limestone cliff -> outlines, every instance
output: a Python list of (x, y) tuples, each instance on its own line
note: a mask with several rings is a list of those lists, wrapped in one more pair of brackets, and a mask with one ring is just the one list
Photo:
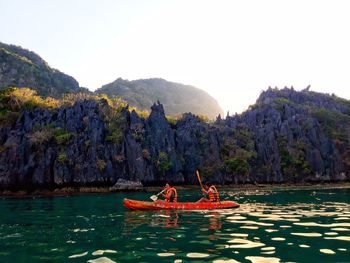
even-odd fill
[(270, 89), (262, 93), (256, 104), (242, 114), (220, 119), (209, 123), (192, 114), (184, 114), (181, 119), (169, 121), (166, 117), (163, 104), (153, 104), (149, 117), (142, 117), (120, 101), (92, 97), (76, 98), (70, 103), (53, 104), (52, 101), (43, 101), (37, 104), (38, 100), (21, 102), (12, 91), (2, 92), (0, 98), (1, 123), (0, 134), (0, 188), (5, 189), (25, 189), (48, 188), (67, 186), (83, 186), (113, 185), (118, 179), (139, 180), (146, 184), (154, 185), (169, 180), (179, 183), (196, 183), (195, 170), (199, 168), (204, 178), (216, 182), (224, 183), (263, 182), (284, 182), (341, 181), (350, 179), (349, 135), (350, 127), (350, 102), (335, 96), (311, 92), (306, 90), (299, 92), (287, 88), (282, 90)]

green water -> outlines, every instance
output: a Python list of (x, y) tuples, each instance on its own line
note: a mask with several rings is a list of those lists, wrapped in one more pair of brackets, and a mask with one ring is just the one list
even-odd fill
[[(122, 206), (123, 197), (148, 200), (150, 193), (129, 193), (43, 198), (9, 199), (0, 199), (0, 262), (280, 262), (350, 262), (350, 189), (308, 190), (279, 190), (267, 194), (259, 193), (247, 195), (233, 196), (234, 192), (226, 188), (222, 193), (222, 198), (236, 200), (242, 205), (237, 209), (210, 211), (129, 211)], [(180, 200), (194, 200), (199, 197), (199, 191), (179, 191)]]

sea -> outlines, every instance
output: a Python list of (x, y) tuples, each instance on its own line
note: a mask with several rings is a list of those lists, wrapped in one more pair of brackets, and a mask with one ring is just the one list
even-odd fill
[[(268, 262), (350, 262), (350, 189), (300, 189), (295, 188), (270, 190), (243, 190), (219, 187), (222, 200), (234, 200), (240, 204), (240, 208), (219, 210), (179, 211), (170, 210), (150, 211), (127, 210), (123, 205), (123, 198), (151, 201), (150, 196), (156, 193), (140, 192), (74, 195), (70, 196), (11, 198), (0, 198), (0, 262), (89, 262), (93, 263), (112, 262), (208, 262), (222, 263), (249, 262), (255, 263)], [(200, 189), (178, 190), (178, 201), (197, 201), (201, 196)]]

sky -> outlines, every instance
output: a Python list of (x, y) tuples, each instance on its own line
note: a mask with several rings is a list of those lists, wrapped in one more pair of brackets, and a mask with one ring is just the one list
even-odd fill
[(239, 113), (255, 102), (261, 92), (270, 86), (280, 88), (293, 86), (298, 91), (310, 85), (313, 91), (332, 93), (344, 98), (350, 99), (350, 0), (269, 0), (245, 1), (226, 0), (49, 0), (0, 0), (0, 42), (19, 45), (35, 52), (48, 62), (50, 66), (74, 77), (81, 86), (94, 90), (120, 77), (128, 80), (157, 77), (172, 81), (195, 86), (206, 91), (216, 99), (225, 112)]

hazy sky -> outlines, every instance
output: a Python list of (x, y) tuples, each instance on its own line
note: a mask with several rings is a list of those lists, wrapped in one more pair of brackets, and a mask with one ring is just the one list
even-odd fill
[(0, 0), (0, 41), (10, 44), (16, 44), (36, 52), (52, 66), (76, 78), (81, 85), (93, 90), (120, 77), (131, 80), (142, 78), (159, 77), (172, 81), (192, 85), (205, 90), (215, 98), (225, 111), (240, 112), (255, 102), (260, 92), (270, 86), (284, 87), (293, 85), (298, 90), (310, 85), (312, 90), (333, 93), (350, 100), (350, 1), (294, 0), (221, 1), (189, 0), (122, 0)]

